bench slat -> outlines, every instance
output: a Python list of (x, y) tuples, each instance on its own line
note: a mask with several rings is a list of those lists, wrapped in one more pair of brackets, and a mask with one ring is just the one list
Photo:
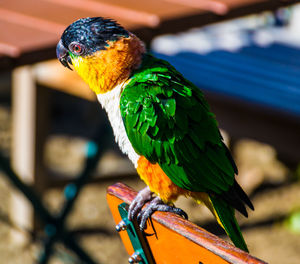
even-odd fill
[[(156, 263), (201, 263), (205, 264), (212, 263), (216, 263), (220, 264), (224, 263), (247, 264), (245, 263), (260, 264), (266, 263), (233, 246), (229, 243), (208, 232), (194, 224), (174, 214), (162, 212), (157, 212), (152, 216), (154, 229), (148, 226), (145, 232), (149, 234), (153, 234), (155, 229), (157, 237), (154, 235), (145, 237), (148, 243)], [(123, 202), (130, 204), (138, 192), (123, 184), (118, 183), (108, 187), (107, 193), (107, 200), (115, 221), (117, 225), (121, 220), (118, 210), (118, 205)], [(127, 251), (131, 255), (133, 252), (133, 248), (126, 232), (122, 231), (120, 235)]]

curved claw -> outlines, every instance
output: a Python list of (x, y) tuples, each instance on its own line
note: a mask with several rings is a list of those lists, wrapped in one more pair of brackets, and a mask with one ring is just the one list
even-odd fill
[(171, 206), (163, 203), (161, 199), (159, 197), (155, 197), (149, 204), (146, 208), (138, 213), (137, 219), (139, 223), (140, 230), (143, 231), (144, 231), (147, 225), (147, 221), (155, 211), (169, 212), (174, 213), (185, 218), (186, 219), (188, 219), (188, 216), (182, 209)]
[(130, 205), (128, 211), (128, 218), (131, 222), (137, 214), (142, 208), (145, 204), (147, 202), (151, 200), (152, 198), (152, 193), (149, 188), (150, 187), (145, 187), (147, 188), (142, 189), (135, 198)]
[(146, 222), (157, 209), (156, 209), (158, 205), (163, 204), (162, 200), (158, 197), (155, 197), (147, 206), (145, 209), (140, 211), (137, 216), (137, 221), (139, 224), (142, 231), (146, 228)]

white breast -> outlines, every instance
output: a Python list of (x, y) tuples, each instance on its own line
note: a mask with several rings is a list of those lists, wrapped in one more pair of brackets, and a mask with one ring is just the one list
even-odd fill
[(129, 158), (133, 163), (136, 168), (137, 166), (137, 162), (140, 156), (136, 153), (131, 144), (127, 136), (121, 115), (120, 110), (120, 98), (124, 83), (122, 83), (109, 92), (102, 94), (98, 94), (97, 97), (102, 106), (106, 111), (112, 127), (115, 137), (115, 139), (123, 153), (127, 154)]

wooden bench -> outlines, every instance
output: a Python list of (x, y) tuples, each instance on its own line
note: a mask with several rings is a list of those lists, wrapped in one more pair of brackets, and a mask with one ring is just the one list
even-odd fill
[(153, 227), (149, 224), (144, 234), (140, 232), (136, 224), (129, 221), (126, 214), (126, 207), (123, 203), (129, 205), (138, 193), (122, 183), (117, 183), (107, 188), (107, 201), (116, 224), (121, 223), (119, 234), (128, 253), (131, 257), (131, 261), (137, 260), (129, 263), (155, 263), (198, 264), (221, 264), (225, 263), (244, 264), (265, 264), (265, 262), (254, 257), (192, 223), (174, 214), (162, 212), (155, 212), (152, 217)]

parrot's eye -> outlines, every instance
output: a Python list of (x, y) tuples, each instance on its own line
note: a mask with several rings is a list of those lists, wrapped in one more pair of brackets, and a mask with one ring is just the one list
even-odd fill
[(77, 42), (73, 42), (69, 44), (69, 50), (76, 55), (82, 55), (84, 52), (85, 48), (83, 44)]

